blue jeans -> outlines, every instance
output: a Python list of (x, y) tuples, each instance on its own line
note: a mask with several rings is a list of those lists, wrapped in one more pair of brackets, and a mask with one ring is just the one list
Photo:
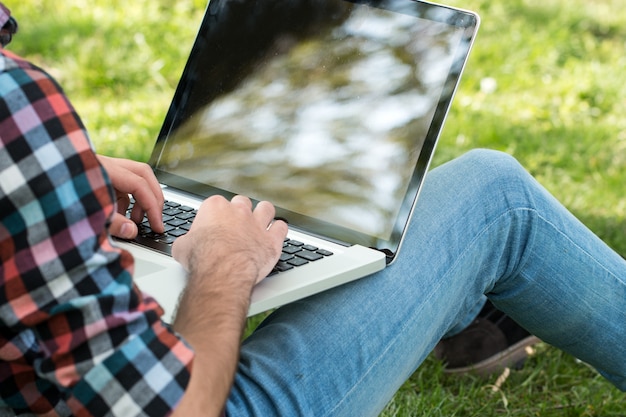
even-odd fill
[(626, 390), (626, 262), (584, 226), (550, 195), (510, 156), (494, 151), (477, 150), (432, 171), (427, 177), (399, 258), (382, 272), (278, 309), (243, 343), (238, 371), (227, 406), (227, 414), (235, 416), (359, 416), (378, 415), (399, 387), (415, 370), (443, 336), (461, 329), (475, 317), (486, 296), (498, 307), (535, 335), (592, 365), (621, 390)]

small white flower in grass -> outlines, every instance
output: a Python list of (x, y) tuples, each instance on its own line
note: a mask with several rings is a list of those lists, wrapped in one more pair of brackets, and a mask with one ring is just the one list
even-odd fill
[(485, 94), (491, 94), (495, 92), (497, 88), (497, 82), (495, 78), (491, 77), (486, 77), (481, 79), (480, 84), (480, 91)]

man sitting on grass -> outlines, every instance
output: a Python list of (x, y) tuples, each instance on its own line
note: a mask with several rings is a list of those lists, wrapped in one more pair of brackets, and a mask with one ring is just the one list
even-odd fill
[[(591, 364), (621, 390), (626, 390), (626, 262), (570, 214), (511, 157), (495, 151), (475, 150), (430, 172), (415, 210), (421, 219), (410, 223), (402, 255), (393, 265), (376, 274), (277, 309), (244, 342), (240, 341), (253, 286), (267, 275), (276, 262), (288, 227), (281, 221), (274, 221), (274, 207), (266, 201), (254, 207), (246, 197), (210, 198), (203, 203), (189, 233), (175, 241), (173, 255), (189, 272), (189, 280), (172, 327), (160, 321), (161, 307), (132, 283), (133, 258), (110, 243), (110, 234), (135, 234), (135, 225), (123, 216), (129, 192), (137, 201), (134, 219), (146, 213), (154, 230), (162, 230), (162, 193), (148, 166), (136, 162), (95, 156), (83, 125), (58, 85), (42, 70), (2, 48), (0, 58), (0, 322), (0, 415), (83, 416), (214, 416), (223, 413), (235, 416), (375, 416), (444, 336), (457, 332), (472, 323), (487, 299), (531, 333)], [(0, 2), (0, 38), (5, 45), (18, 27)]]

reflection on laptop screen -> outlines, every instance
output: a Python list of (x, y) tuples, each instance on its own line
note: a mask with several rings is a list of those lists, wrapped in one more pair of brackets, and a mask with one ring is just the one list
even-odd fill
[[(340, 0), (280, 1), (212, 1), (161, 136), (161, 145), (152, 162), (156, 169), (195, 186), (195, 191), (206, 195), (217, 192), (226, 195), (243, 194), (257, 200), (269, 200), (290, 216), (326, 220), (329, 229), (348, 230), (364, 237), (364, 243), (373, 247), (378, 241), (391, 241), (404, 225), (398, 223), (398, 215), (410, 211), (415, 196), (409, 192), (423, 179), (415, 177), (416, 166), (430, 162), (419, 160), (424, 147), (431, 153), (464, 62), (465, 55), (457, 51), (469, 49), (466, 28), (455, 13), (433, 16), (418, 3), (402, 2), (402, 10), (393, 11)], [(394, 10), (393, 1), (382, 3)]]

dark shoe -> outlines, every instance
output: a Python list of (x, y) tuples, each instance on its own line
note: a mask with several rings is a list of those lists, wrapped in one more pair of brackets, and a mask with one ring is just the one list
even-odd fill
[(527, 349), (530, 346), (539, 342), (538, 338), (532, 335), (503, 313), (495, 308), (488, 300), (487, 303), (474, 322), (460, 333), (454, 336), (440, 341), (434, 349), (434, 356), (446, 363), (445, 373), (457, 374), (462, 373), (472, 373), (480, 375), (487, 375), (500, 372), (505, 368), (519, 368), (528, 356)]

